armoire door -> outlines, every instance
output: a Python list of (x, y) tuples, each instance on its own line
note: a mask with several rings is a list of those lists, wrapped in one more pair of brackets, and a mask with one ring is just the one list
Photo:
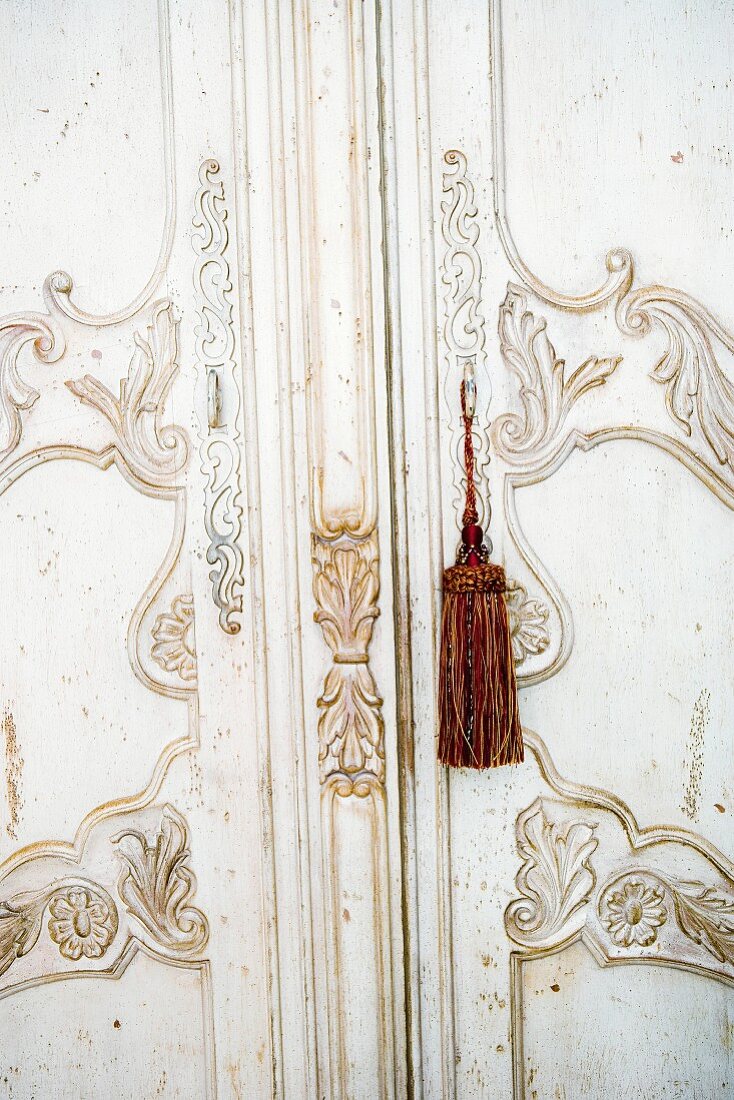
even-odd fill
[[(578, 1100), (582, 1097), (708, 1098), (734, 1095), (732, 1040), (734, 957), (734, 681), (732, 676), (734, 531), (734, 261), (731, 206), (734, 33), (729, 5), (710, 2), (493, 0), (446, 3), (393, 3), (383, 23), (381, 54), (385, 82), (386, 238), (390, 271), (391, 353), (399, 684), (406, 757), (406, 928), (419, 960), (408, 954), (414, 1094), (429, 1097)], [(505, 563), (526, 755), (523, 766), (490, 772), (442, 771), (435, 764), (436, 680), (441, 568), (454, 560), (460, 527), (463, 475), (458, 390), (466, 368), (476, 371), (480, 412), (475, 424), (478, 470), (496, 559)]]
[[(5, 582), (0, 636), (0, 1094), (16, 1099), (107, 1097), (566, 1100), (589, 1097), (701, 1098), (734, 1096), (732, 981), (734, 977), (733, 595), (734, 329), (730, 206), (734, 32), (727, 6), (710, 1), (384, 0), (69, 0), (61, 5), (8, 0), (0, 6), (3, 165), (0, 300), (0, 494)], [(527, 759), (515, 769), (447, 772), (436, 761), (441, 571), (455, 556), (463, 479), (458, 386), (468, 369), (477, 377), (476, 453), (484, 519), (506, 574)]]
[(408, 1095), (402, 918), (402, 867), (391, 574), (391, 508), (386, 394), (377, 11), (375, 6), (303, 0), (70, 0), (62, 6), (13, 0), (0, 5), (3, 177), (0, 349), (0, 504), (4, 525), (4, 612), (1, 618), (0, 949), (0, 1094), (19, 1098), (390, 1097)]
[(2, 316), (0, 320), (0, 509), (2, 513), (4, 594), (0, 627), (2, 780), (0, 790), (0, 1095), (17, 1098), (270, 1096), (272, 1067), (266, 919), (270, 890), (263, 876), (263, 764), (251, 667), (255, 643), (248, 559), (248, 494), (242, 458), (244, 314), (239, 289), (242, 227), (235, 208), (235, 184), (244, 150), (240, 107), (242, 10), (225, 5), (143, 0), (122, 4), (76, 0), (61, 5), (11, 2), (0, 5), (3, 99)]

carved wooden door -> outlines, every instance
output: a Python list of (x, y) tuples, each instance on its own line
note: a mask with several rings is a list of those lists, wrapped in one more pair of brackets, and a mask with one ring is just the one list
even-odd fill
[(0, 4), (3, 75), (3, 308), (0, 323), (0, 485), (6, 581), (0, 627), (3, 783), (0, 789), (0, 1093), (13, 1097), (391, 1097), (408, 1090), (402, 948), (400, 831), (390, 570), (390, 497), (382, 276), (376, 10), (372, 6), (250, 0), (133, 0), (123, 5), (76, 0), (63, 5)]
[(242, 465), (241, 348), (246, 323), (238, 304), (238, 220), (234, 208), (241, 67), (230, 64), (242, 44), (241, 12), (218, 6), (143, 0), (122, 5), (75, 0), (62, 6), (3, 3), (0, 12), (4, 98), (2, 313), (0, 324), (0, 484), (5, 582), (0, 630), (3, 783), (0, 795), (0, 1094), (10, 1097), (267, 1096), (272, 1089), (263, 907), (261, 789), (263, 784), (253, 675), (252, 590), (244, 585), (246, 487)]
[[(734, 1096), (731, 1023), (734, 949), (732, 595), (734, 416), (731, 226), (732, 24), (724, 5), (643, 0), (592, 7), (581, 0), (386, 0), (381, 5), (319, 0), (69, 0), (63, 5), (0, 4), (3, 86), (3, 239), (0, 327), (0, 485), (5, 575), (0, 633), (0, 1093), (9, 1097), (494, 1098)], [(454, 555), (462, 484), (457, 388), (468, 360), (477, 371), (479, 476), (497, 558), (505, 562), (527, 758), (517, 770), (448, 773), (436, 765), (436, 676), (441, 569)]]
[[(406, 456), (395, 465), (399, 661), (406, 753), (407, 923), (420, 963), (409, 968), (416, 1095), (465, 1098), (706, 1097), (734, 1095), (731, 1018), (734, 953), (732, 587), (734, 532), (734, 308), (732, 301), (732, 24), (725, 4), (490, 0), (481, 2), (394, 4), (382, 47), (386, 94), (388, 258), (396, 277), (391, 296), (394, 445)], [(434, 762), (436, 640), (441, 568), (456, 552), (462, 481), (458, 388), (467, 359), (476, 365), (482, 413), (475, 428), (484, 496), (491, 494), (491, 534), (512, 583), (508, 594), (527, 760), (513, 771), (441, 774)]]

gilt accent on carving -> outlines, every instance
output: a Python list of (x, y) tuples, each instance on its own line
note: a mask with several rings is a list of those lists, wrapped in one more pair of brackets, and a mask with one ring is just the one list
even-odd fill
[(208, 940), (209, 928), (205, 915), (191, 903), (196, 887), (196, 879), (189, 865), (190, 858), (188, 829), (184, 818), (169, 804), (162, 809), (160, 826), (152, 842), (139, 830), (124, 831), (113, 838), (123, 865), (118, 890), (130, 916), (134, 918), (151, 939), (155, 947), (180, 956), (188, 956), (201, 950)]
[(539, 946), (561, 937), (572, 920), (589, 901), (597, 880), (590, 859), (599, 844), (595, 836), (596, 825), (579, 820), (553, 824), (547, 819), (542, 801), (537, 798), (518, 818), (516, 828), (518, 852), (524, 861), (516, 877), (516, 884), (520, 897), (512, 901), (505, 912), (505, 924), (509, 937), (523, 946)]
[(116, 446), (128, 466), (141, 481), (155, 485), (165, 484), (185, 465), (188, 447), (185, 434), (179, 426), (162, 424), (164, 405), (177, 371), (177, 322), (170, 302), (162, 300), (152, 306), (152, 319), (145, 336), (135, 333), (135, 348), (126, 377), (120, 380), (118, 398), (97, 379), (88, 374), (79, 379), (67, 381), (66, 385), (82, 402), (101, 412), (113, 428)]
[(384, 779), (384, 758), (382, 704), (369, 664), (369, 648), (375, 620), (379, 614), (377, 603), (379, 588), (377, 535), (374, 531), (367, 539), (355, 540), (347, 537), (331, 542), (312, 536), (312, 557), (314, 569), (313, 589), (317, 607), (314, 616), (332, 653), (332, 665), (327, 673), (318, 703), (321, 712), (318, 725), (320, 746), (319, 753), (322, 783), (335, 774), (343, 775), (357, 788), (362, 778), (373, 777), (381, 783)]
[(621, 356), (610, 358), (589, 357), (567, 377), (565, 360), (558, 358), (548, 335), (546, 320), (533, 314), (527, 307), (527, 298), (519, 287), (509, 284), (507, 294), (499, 314), (499, 331), (503, 360), (519, 381), (522, 413), (507, 413), (497, 419), (494, 432), (499, 447), (504, 456), (514, 460), (534, 456), (537, 452), (551, 449), (561, 442), (561, 433), (572, 407), (588, 390), (605, 383), (621, 361)]
[(209, 384), (214, 387), (215, 406), (212, 417), (200, 416), (200, 459), (205, 479), (204, 521), (208, 539), (207, 560), (212, 569), (209, 575), (214, 603), (218, 609), (220, 626), (228, 634), (239, 633), (244, 579), (244, 558), (241, 545), (242, 521), (238, 416), (240, 404), (240, 390), (234, 361), (235, 339), (233, 323), (232, 286), (227, 251), (229, 237), (224, 187), (218, 162), (210, 159), (203, 162), (199, 172), (200, 185), (196, 195), (192, 241), (196, 256), (194, 275), (198, 321), (196, 328), (196, 357), (202, 392)]
[(37, 944), (42, 928), (44, 912), (48, 907), (49, 915), (48, 932), (61, 955), (69, 960), (96, 959), (103, 956), (114, 939), (118, 928), (118, 913), (113, 899), (101, 886), (88, 880), (68, 878), (51, 884), (44, 889), (19, 893), (0, 903), (0, 977), (8, 970), (16, 960), (28, 954)]
[(169, 612), (158, 615), (152, 630), (154, 643), (151, 649), (151, 657), (166, 671), (176, 673), (183, 681), (192, 682), (197, 679), (197, 668), (194, 617), (194, 602), (191, 594), (177, 596), (173, 601)]

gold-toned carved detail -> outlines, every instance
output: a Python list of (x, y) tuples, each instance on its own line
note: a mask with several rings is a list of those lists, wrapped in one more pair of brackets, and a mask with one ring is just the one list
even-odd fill
[(538, 655), (545, 651), (550, 643), (550, 637), (547, 625), (550, 612), (548, 606), (537, 598), (529, 598), (525, 587), (515, 580), (507, 579), (505, 598), (507, 605), (514, 661), (516, 665), (522, 664), (529, 655)]
[(218, 609), (220, 626), (228, 634), (239, 633), (244, 579), (244, 558), (241, 544), (242, 518), (238, 416), (241, 398), (234, 360), (235, 338), (233, 325), (232, 284), (227, 256), (228, 234), (224, 187), (218, 161), (210, 159), (203, 162), (199, 172), (200, 185), (196, 195), (192, 242), (196, 255), (194, 278), (199, 322), (195, 329), (197, 369), (199, 373), (201, 464), (206, 479), (204, 510), (205, 527), (208, 539), (207, 562), (213, 567), (209, 575), (214, 603)]
[(718, 363), (714, 349), (715, 342), (734, 355), (734, 335), (723, 327), (701, 303), (683, 292), (673, 288), (649, 286), (630, 291), (617, 305), (616, 317), (619, 330), (628, 336), (644, 337), (654, 328), (662, 329), (667, 337), (667, 349), (652, 369), (651, 378), (666, 386), (666, 404), (671, 417), (689, 437), (698, 434), (708, 445), (721, 465), (729, 465), (729, 479), (734, 481), (734, 384), (724, 373)]
[[(468, 174), (466, 156), (460, 150), (448, 150), (443, 157), (448, 169), (443, 173), (442, 231), (445, 247), (441, 273), (444, 289), (444, 336), (446, 372), (444, 382), (444, 391), (450, 414), (452, 469), (457, 517), (461, 510), (466, 486), (463, 456), (464, 430), (457, 398), (459, 383), (462, 379), (465, 365), (470, 364), (481, 375), (479, 389), (483, 407), (488, 405), (491, 395), (491, 380), (486, 370), (485, 321), (482, 311), (482, 265), (478, 245), (480, 231), (473, 184)], [(489, 459), (489, 443), (485, 417), (477, 415), (474, 419), (476, 466), (475, 474), (480, 490), (478, 496), (480, 511), (485, 507), (486, 491), (486, 469)]]
[[(523, 860), (515, 882), (521, 897), (513, 899), (504, 914), (508, 936), (533, 956), (562, 949), (581, 938), (601, 964), (638, 961), (684, 966), (731, 984), (734, 975), (734, 864), (699, 834), (669, 826), (639, 827), (630, 809), (613, 794), (563, 779), (554, 767), (544, 742), (532, 730), (524, 729), (525, 746), (534, 755), (542, 778), (575, 816), (559, 823), (554, 818), (560, 803), (537, 800), (517, 817), (518, 850)], [(660, 867), (657, 861), (666, 850), (676, 851), (678, 867), (682, 855), (688, 864), (703, 859), (720, 874), (720, 883), (706, 882), (706, 873), (698, 870), (689, 880)], [(591, 807), (600, 813), (611, 814), (623, 828), (625, 840), (622, 850), (606, 821), (594, 824), (578, 819), (579, 810)], [(550, 822), (545, 809), (552, 804), (554, 820)], [(656, 863), (649, 862), (648, 849), (655, 853)], [(605, 841), (598, 845), (596, 831)]]
[(118, 890), (129, 914), (137, 921), (152, 940), (155, 947), (179, 956), (189, 956), (200, 951), (207, 942), (209, 934), (208, 923), (203, 913), (191, 903), (196, 887), (196, 879), (189, 865), (190, 858), (188, 829), (184, 819), (171, 805), (164, 805), (159, 828), (152, 844), (140, 830), (127, 830), (112, 838), (123, 864)]
[(18, 372), (18, 361), (21, 351), (30, 344), (36, 359), (44, 363), (52, 363), (60, 359), (66, 349), (63, 334), (49, 315), (28, 312), (10, 315), (0, 319), (0, 462), (13, 451), (20, 441), (22, 430), (20, 411), (30, 409), (40, 396), (38, 391), (25, 383)]
[(662, 902), (666, 892), (680, 932), (722, 963), (734, 965), (734, 896), (699, 882), (681, 882), (659, 872), (646, 869), (631, 871), (617, 877), (601, 891), (598, 906), (600, 917), (614, 943), (625, 948), (632, 946), (649, 947), (656, 941), (658, 928), (665, 922), (668, 913)]
[(0, 977), (4, 974), (16, 960), (28, 954), (36, 944), (41, 931), (44, 911), (49, 910), (49, 936), (57, 945), (62, 956), (70, 960), (99, 958), (103, 956), (116, 935), (118, 927), (118, 913), (113, 899), (101, 886), (85, 879), (65, 879), (40, 890), (20, 893), (0, 903)]
[(197, 679), (197, 665), (195, 639), (195, 623), (193, 594), (177, 596), (173, 601), (170, 612), (161, 614), (156, 618), (152, 633), (154, 643), (151, 649), (151, 656), (165, 671), (176, 673), (183, 680), (189, 683)]
[(628, 876), (607, 889), (601, 899), (600, 910), (602, 921), (615, 944), (625, 947), (636, 946), (650, 946), (657, 939), (657, 930), (666, 922), (668, 914), (664, 903), (664, 895), (656, 886), (641, 876)]
[(507, 294), (499, 312), (499, 331), (503, 360), (520, 382), (520, 396), (523, 414), (507, 413), (498, 418), (492, 434), (504, 458), (513, 459), (536, 455), (540, 451), (549, 450), (561, 442), (561, 431), (573, 406), (588, 390), (605, 383), (621, 361), (621, 356), (610, 358), (589, 357), (567, 377), (565, 361), (557, 357), (547, 332), (547, 321), (528, 310), (526, 296), (519, 287), (508, 284)]
[(64, 891), (56, 893), (49, 904), (49, 934), (64, 957), (75, 961), (81, 958), (99, 958), (105, 953), (117, 930), (117, 911), (110, 898), (106, 901), (99, 888), (73, 886)]
[(318, 704), (321, 711), (319, 722), (319, 754), (322, 784), (335, 775), (345, 780), (339, 787), (339, 794), (360, 793), (358, 789), (362, 780), (384, 781), (384, 726), (381, 711), (382, 702), (369, 666), (369, 648), (375, 620), (379, 614), (377, 603), (379, 593), (378, 550), (377, 535), (374, 531), (368, 538), (360, 540), (344, 538), (331, 542), (312, 536), (313, 590), (317, 605), (314, 617), (332, 654), (332, 665), (326, 676)]
[(559, 292), (539, 279), (522, 258), (512, 236), (506, 209), (507, 186), (504, 151), (504, 74), (501, 0), (492, 0), (490, 21), (493, 64), (491, 74), (493, 102), (492, 116), (494, 209), (498, 234), (509, 263), (523, 283), (541, 299), (563, 310), (574, 312), (592, 312), (614, 302), (616, 325), (625, 336), (643, 338), (655, 328), (667, 337), (667, 348), (653, 368), (652, 378), (666, 386), (666, 402), (670, 415), (687, 436), (699, 434), (722, 465), (729, 466), (727, 484), (734, 484), (734, 384), (721, 369), (714, 349), (717, 345), (734, 355), (734, 335), (717, 320), (703, 304), (680, 289), (653, 284), (634, 289), (635, 270), (633, 256), (629, 249), (618, 247), (608, 251), (605, 258), (606, 279), (591, 292), (575, 295)]
[(152, 306), (152, 318), (145, 338), (139, 333), (135, 334), (135, 348), (126, 377), (120, 380), (118, 398), (104, 385), (91, 375), (66, 382), (67, 387), (84, 403), (100, 411), (113, 427), (117, 449), (131, 470), (142, 482), (156, 486), (169, 484), (173, 476), (185, 466), (188, 449), (186, 435), (179, 426), (162, 424), (164, 405), (177, 371), (177, 324), (170, 301), (162, 300)]
[(516, 828), (518, 852), (524, 861), (516, 877), (516, 886), (521, 896), (510, 903), (505, 914), (506, 929), (511, 939), (524, 946), (541, 946), (563, 935), (569, 923), (588, 904), (597, 879), (589, 860), (599, 844), (595, 836), (596, 825), (579, 820), (553, 824), (547, 819), (542, 801), (537, 798), (518, 818)]

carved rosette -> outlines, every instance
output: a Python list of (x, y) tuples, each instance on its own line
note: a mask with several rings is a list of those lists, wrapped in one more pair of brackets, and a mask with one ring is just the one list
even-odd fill
[(169, 612), (158, 615), (152, 630), (152, 635), (154, 643), (151, 649), (151, 656), (165, 671), (177, 674), (186, 683), (196, 682), (197, 668), (195, 633), (194, 603), (192, 594), (177, 596), (173, 601)]
[(192, 901), (197, 882), (190, 867), (189, 836), (186, 821), (171, 805), (162, 807), (159, 825), (152, 837), (137, 829), (128, 829), (111, 838), (123, 866), (117, 885), (107, 882), (103, 885), (94, 873), (52, 880), (40, 889), (17, 892), (0, 901), (0, 979), (19, 958), (29, 955), (40, 939), (46, 914), (48, 940), (55, 945), (62, 960), (61, 972), (74, 974), (65, 964), (80, 964), (76, 969), (87, 970), (103, 959), (102, 968), (111, 973), (130, 941), (138, 941), (163, 958), (188, 959), (199, 954), (209, 939), (208, 921)]
[[(539, 797), (517, 817), (517, 849), (523, 861), (516, 878), (518, 895), (505, 910), (505, 924), (509, 937), (529, 953), (563, 948), (580, 934), (607, 960), (642, 958), (691, 965), (703, 971), (730, 979), (734, 969), (734, 881), (716, 854), (707, 854), (725, 880), (721, 887), (679, 878), (652, 864), (643, 864), (600, 847), (596, 825), (575, 816), (559, 821), (548, 819), (545, 803)], [(584, 800), (616, 814), (626, 826), (630, 839), (639, 835), (628, 809), (605, 793), (583, 788)], [(663, 828), (648, 831), (667, 835), (667, 841), (701, 848), (690, 835)], [(546, 770), (546, 776), (558, 794), (570, 784)], [(614, 871), (600, 880), (591, 857), (598, 866), (605, 864)], [(536, 735), (528, 734), (531, 749)], [(568, 808), (576, 812), (579, 807), (571, 802)]]
[(681, 881), (651, 869), (631, 869), (622, 875), (618, 875), (601, 890), (598, 903), (599, 916), (613, 943), (620, 948), (650, 948), (656, 944), (659, 930), (672, 914), (678, 932), (721, 963), (734, 966), (734, 894), (696, 882)]
[(507, 606), (514, 660), (516, 665), (522, 664), (528, 656), (538, 655), (545, 651), (550, 643), (550, 637), (547, 624), (550, 612), (548, 606), (537, 598), (529, 598), (526, 588), (515, 580), (508, 579), (505, 597)]
[(238, 416), (241, 400), (234, 359), (235, 343), (233, 323), (232, 284), (227, 256), (228, 234), (224, 187), (217, 160), (208, 159), (200, 168), (193, 223), (192, 243), (195, 251), (194, 284), (199, 322), (196, 328), (196, 354), (201, 393), (206, 395), (206, 415), (200, 415), (200, 458), (205, 479), (204, 523), (208, 540), (207, 561), (213, 568), (210, 573), (213, 601), (218, 609), (220, 626), (228, 634), (237, 634), (242, 626), (238, 618), (242, 610), (242, 590), (244, 583), (244, 558), (241, 546), (242, 518)]
[(369, 780), (384, 781), (384, 758), (382, 704), (369, 664), (369, 648), (375, 620), (380, 613), (377, 604), (379, 586), (377, 534), (373, 532), (368, 538), (359, 540), (349, 538), (327, 541), (316, 536), (312, 537), (313, 588), (317, 606), (314, 617), (332, 654), (332, 665), (327, 674), (319, 700), (319, 758), (322, 784), (332, 777), (344, 777), (344, 794), (363, 793)]
[(37, 944), (42, 929), (44, 912), (48, 909), (49, 916), (48, 931), (51, 940), (57, 945), (60, 955), (71, 961), (98, 959), (105, 955), (116, 935), (118, 927), (118, 911), (110, 894), (99, 884), (83, 878), (69, 878), (53, 883), (44, 889), (17, 894), (0, 903), (0, 976), (4, 975), (16, 960), (28, 954)]

